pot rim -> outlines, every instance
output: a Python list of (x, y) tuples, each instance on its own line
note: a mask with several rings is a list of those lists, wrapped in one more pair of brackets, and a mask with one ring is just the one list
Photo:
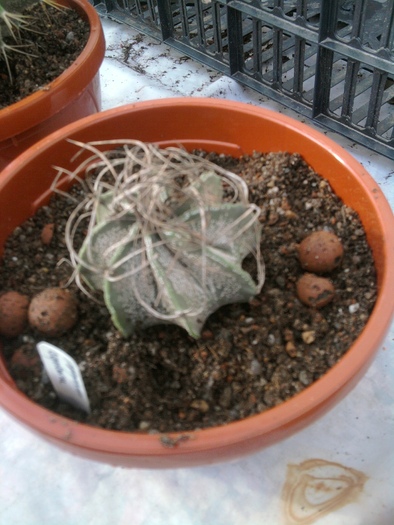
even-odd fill
[(92, 5), (87, 0), (58, 0), (60, 4), (66, 5), (75, 10), (90, 23), (90, 32), (86, 45), (80, 54), (72, 64), (56, 78), (41, 89), (4, 108), (0, 109), (0, 142), (19, 135), (33, 126), (39, 124), (57, 113), (78, 96), (93, 79), (100, 67), (105, 50), (105, 42), (99, 15)]
[(388, 269), (394, 265), (394, 219), (392, 211), (383, 193), (374, 180), (358, 162), (339, 145), (318, 131), (289, 117), (274, 111), (234, 101), (185, 97), (140, 102), (111, 109), (70, 124), (48, 136), (22, 154), (4, 170), (0, 179), (0, 190), (20, 167), (28, 164), (31, 158), (41, 153), (53, 143), (61, 141), (99, 120), (103, 122), (113, 119), (117, 114), (171, 106), (190, 107), (227, 108), (237, 112), (263, 117), (266, 121), (279, 123), (305, 137), (319, 148), (324, 147), (339, 161), (367, 192), (384, 235), (384, 248), (385, 270), (380, 277), (377, 301), (365, 328), (340, 361), (319, 379), (302, 391), (283, 403), (266, 411), (229, 424), (200, 430), (168, 433), (171, 437), (192, 436), (180, 445), (170, 449), (163, 447), (160, 438), (164, 434), (152, 434), (107, 430), (76, 422), (52, 412), (36, 404), (13, 386), (13, 382), (3, 366), (3, 374), (7, 379), (0, 378), (0, 404), (25, 424), (48, 436), (75, 446), (100, 452), (114, 453), (118, 455), (151, 456), (185, 455), (189, 453), (222, 448), (242, 442), (246, 444), (255, 437), (271, 433), (280, 436), (283, 428), (305, 426), (301, 421), (309, 418), (331, 399), (339, 398), (339, 392), (353, 388), (352, 380), (366, 370), (388, 331), (394, 310), (394, 292)]

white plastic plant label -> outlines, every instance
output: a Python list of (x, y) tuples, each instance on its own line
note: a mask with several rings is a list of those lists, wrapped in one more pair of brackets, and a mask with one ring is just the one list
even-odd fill
[(54, 389), (61, 399), (90, 414), (90, 404), (81, 373), (77, 364), (68, 354), (59, 348), (47, 342), (38, 342), (37, 347), (38, 351), (47, 373)]

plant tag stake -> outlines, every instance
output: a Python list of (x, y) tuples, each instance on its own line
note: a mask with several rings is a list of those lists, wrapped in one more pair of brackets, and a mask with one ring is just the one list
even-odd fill
[(84, 411), (90, 414), (90, 404), (81, 373), (77, 364), (68, 354), (59, 348), (49, 343), (43, 341), (37, 344), (37, 348), (40, 356), (53, 387), (56, 392), (61, 399), (71, 404), (75, 407)]

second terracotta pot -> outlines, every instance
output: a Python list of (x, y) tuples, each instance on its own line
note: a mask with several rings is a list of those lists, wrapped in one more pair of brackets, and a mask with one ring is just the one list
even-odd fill
[(99, 16), (93, 6), (86, 0), (58, 0), (62, 4), (68, 6), (78, 12), (82, 18), (88, 21), (90, 26), (90, 33), (88, 41), (83, 51), (70, 67), (57, 78), (42, 89), (26, 97), (20, 101), (0, 110), (0, 171), (12, 160), (23, 151), (47, 135), (69, 123), (99, 111), (101, 107), (101, 99), (99, 71), (105, 52), (105, 40)]

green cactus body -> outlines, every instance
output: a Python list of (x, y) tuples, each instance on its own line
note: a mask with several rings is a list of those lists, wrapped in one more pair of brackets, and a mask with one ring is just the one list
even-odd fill
[(132, 187), (117, 194), (113, 189), (100, 194), (93, 219), (93, 225), (80, 250), (78, 271), (89, 287), (103, 291), (104, 299), (115, 325), (125, 337), (136, 329), (163, 323), (174, 323), (184, 328), (193, 338), (198, 338), (206, 318), (222, 305), (237, 302), (246, 302), (259, 292), (264, 281), (263, 262), (259, 259), (260, 271), (256, 282), (242, 267), (243, 260), (249, 253), (258, 254), (261, 228), (257, 220), (259, 209), (247, 202), (225, 202), (221, 176), (206, 170), (180, 191), (172, 185), (164, 186), (154, 194), (158, 196), (157, 207), (165, 211), (167, 219), (158, 226), (155, 222), (141, 221), (138, 206), (128, 211), (129, 199), (133, 193)]

